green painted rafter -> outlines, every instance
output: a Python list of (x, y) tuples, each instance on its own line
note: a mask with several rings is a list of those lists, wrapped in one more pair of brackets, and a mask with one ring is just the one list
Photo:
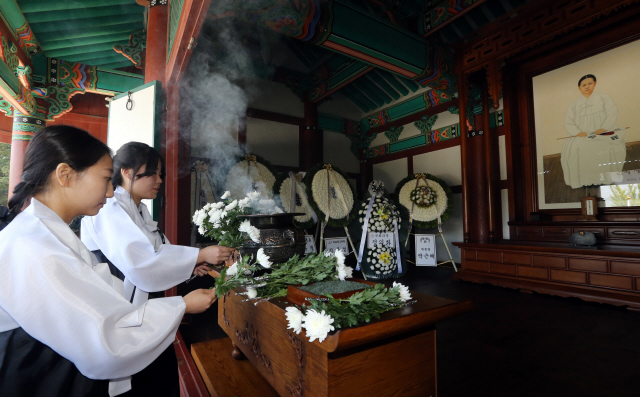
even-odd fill
[(40, 42), (42, 49), (45, 51), (61, 49), (76, 46), (86, 46), (104, 43), (121, 42), (125, 42), (129, 39), (130, 33), (128, 32), (124, 32), (113, 34), (107, 34), (82, 38), (55, 40)]
[[(73, 20), (73, 30), (79, 30), (87, 28), (115, 26), (123, 24), (129, 24), (139, 22), (143, 22), (143, 15), (141, 11), (140, 13), (131, 15), (126, 15), (95, 18), (91, 18), (80, 20)], [(31, 27), (37, 35), (42, 35), (43, 33), (64, 31), (60, 26), (62, 22), (59, 21), (55, 22), (48, 22), (31, 24)]]
[(129, 5), (134, 2), (131, 0), (92, 0), (72, 1), (33, 0), (19, 0), (19, 6), (23, 13), (41, 12), (45, 12), (61, 10), (73, 10), (79, 8), (103, 7), (107, 5), (111, 6), (118, 5)]
[(32, 24), (50, 22), (76, 23), (76, 20), (80, 20), (94, 18), (101, 18), (115, 16), (138, 14), (143, 12), (143, 7), (134, 3), (129, 2), (127, 5), (113, 6), (109, 3), (108, 7), (80, 8), (54, 11), (42, 12), (24, 13), (25, 18)]

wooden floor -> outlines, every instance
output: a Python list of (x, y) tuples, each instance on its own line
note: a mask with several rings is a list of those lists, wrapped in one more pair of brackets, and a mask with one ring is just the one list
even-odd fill
[[(537, 294), (528, 294), (493, 286), (450, 281), (453, 270), (446, 268), (421, 268), (412, 270), (400, 281), (414, 290), (451, 299), (473, 299), (475, 308), (469, 313), (438, 323), (437, 333), (438, 397), (494, 396), (543, 397), (610, 397), (635, 397), (640, 395), (640, 313), (627, 311), (623, 308)], [(226, 336), (217, 325), (216, 308), (194, 317), (191, 324), (181, 326), (181, 332), (187, 344)], [(202, 277), (200, 287), (206, 286), (209, 281)]]

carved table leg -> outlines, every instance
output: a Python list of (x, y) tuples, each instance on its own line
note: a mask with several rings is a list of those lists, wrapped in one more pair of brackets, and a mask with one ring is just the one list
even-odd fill
[(238, 360), (242, 360), (246, 359), (246, 357), (238, 347), (232, 341), (232, 345), (234, 349), (231, 354), (234, 359)]

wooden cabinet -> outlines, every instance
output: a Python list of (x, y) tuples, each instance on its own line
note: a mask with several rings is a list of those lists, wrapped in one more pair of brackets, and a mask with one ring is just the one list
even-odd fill
[(640, 244), (640, 228), (636, 222), (592, 222), (510, 222), (514, 232), (511, 237), (512, 240), (521, 241), (560, 242), (568, 242), (569, 237), (574, 233), (585, 232), (589, 232), (594, 234), (599, 244), (618, 244), (622, 245), (635, 244)]
[[(470, 243), (453, 243), (462, 249), (462, 261), (459, 272), (454, 275), (454, 279), (486, 283), (507, 287), (567, 297), (576, 297), (586, 300), (612, 304), (640, 310), (640, 248), (633, 246), (610, 245), (596, 250), (570, 248), (563, 244), (506, 241), (501, 243), (478, 244)], [(540, 227), (540, 234), (544, 233)]]

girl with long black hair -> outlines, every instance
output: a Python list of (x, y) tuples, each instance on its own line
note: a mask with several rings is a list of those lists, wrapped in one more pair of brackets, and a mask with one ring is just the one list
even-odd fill
[[(142, 200), (156, 198), (164, 177), (164, 160), (154, 148), (139, 142), (130, 142), (119, 148), (114, 158), (113, 182), (115, 196), (107, 200), (105, 207), (95, 216), (82, 218), (81, 237), (83, 243), (96, 255), (111, 264), (112, 273), (124, 280), (125, 296), (137, 307), (155, 295), (189, 279), (192, 274), (205, 275), (209, 271), (203, 263), (218, 264), (230, 258), (232, 249), (226, 247), (210, 246), (202, 249), (170, 244), (159, 229)], [(134, 389), (137, 382), (144, 384), (147, 390), (154, 388), (164, 396), (179, 395), (177, 362), (174, 349), (169, 348), (157, 361), (141, 373), (133, 377)]]
[(22, 177), (9, 203), (11, 211), (19, 214), (0, 234), (0, 396), (94, 396), (119, 395), (131, 389), (130, 376), (143, 370), (171, 345), (183, 314), (203, 312), (215, 301), (215, 292), (207, 290), (194, 291), (186, 296), (155, 299), (136, 306), (125, 299), (122, 281), (113, 276), (106, 263), (99, 263), (67, 225), (76, 217), (82, 215), (95, 216), (113, 194), (111, 180), (113, 167), (109, 148), (83, 130), (66, 126), (51, 126), (36, 133), (26, 150)]

